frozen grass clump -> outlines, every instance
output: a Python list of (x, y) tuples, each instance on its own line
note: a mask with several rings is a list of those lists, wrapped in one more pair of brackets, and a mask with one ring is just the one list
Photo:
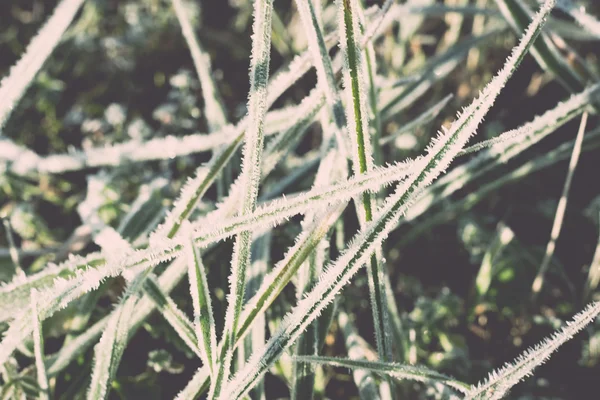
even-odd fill
[[(595, 167), (600, 145), (598, 65), (591, 44), (600, 37), (595, 10), (562, 0), (429, 1), (385, 2), (368, 8), (359, 0), (298, 0), (289, 7), (270, 0), (230, 2), (231, 30), (214, 31), (213, 7), (184, 0), (124, 2), (116, 4), (61, 0), (0, 85), (0, 185), (4, 230), (0, 252), (0, 393), (2, 398), (120, 398), (299, 399), (359, 396), (363, 399), (426, 398), (486, 399), (503, 397), (511, 390), (528, 396), (540, 389), (533, 381), (512, 389), (579, 331), (585, 330), (582, 369), (597, 362), (598, 268), (598, 237), (573, 228), (572, 212), (591, 225), (599, 223), (588, 215), (600, 196), (595, 174), (589, 181), (593, 196), (583, 196), (577, 180)], [(60, 66), (79, 80), (110, 74), (120, 85), (76, 93)], [(139, 48), (144, 39), (161, 54), (178, 54), (167, 69)], [(483, 371), (515, 354), (523, 342), (537, 344), (478, 383)], [(516, 222), (512, 209), (520, 207), (553, 224), (551, 233), (544, 223)], [(48, 129), (42, 142), (31, 138), (29, 116)], [(561, 393), (564, 376), (555, 373), (547, 391)], [(569, 270), (566, 254), (575, 258), (582, 277)], [(569, 247), (559, 239), (573, 233), (580, 241)], [(99, 62), (74, 62), (79, 51)], [(459, 220), (458, 236), (437, 231), (439, 224), (454, 231)], [(524, 192), (533, 192), (533, 203), (518, 203)], [(51, 54), (62, 40), (69, 53)], [(569, 204), (591, 204), (583, 214)], [(140, 95), (137, 84), (157, 96)], [(556, 332), (540, 342), (541, 330)], [(510, 349), (491, 348), (499, 339)], [(509, 183), (517, 196), (506, 196)], [(525, 89), (514, 81), (529, 79)], [(113, 26), (103, 16), (116, 15)]]

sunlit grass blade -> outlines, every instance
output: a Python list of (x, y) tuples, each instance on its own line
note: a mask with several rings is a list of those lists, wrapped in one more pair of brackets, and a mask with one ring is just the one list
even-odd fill
[(29, 294), (32, 289), (42, 290), (53, 286), (57, 278), (66, 278), (74, 276), (76, 272), (84, 269), (88, 266), (94, 267), (104, 264), (105, 260), (99, 252), (89, 254), (85, 257), (77, 257), (73, 256), (69, 260), (57, 265), (50, 264), (40, 272), (24, 277), (17, 276), (14, 280), (7, 284), (0, 286), (0, 306), (3, 311), (0, 315), (0, 321), (6, 321), (15, 317), (29, 306)]
[(34, 327), (33, 337), (35, 360), (37, 379), (40, 391), (37, 399), (46, 400), (50, 399), (49, 394), (49, 385), (44, 358), (44, 338), (42, 332), (42, 323), (37, 312), (37, 305), (38, 297), (35, 289), (31, 291), (31, 299), (33, 320), (32, 323)]
[[(317, 282), (318, 278), (329, 259), (329, 239), (326, 235), (309, 255), (300, 268), (297, 275), (296, 292), (296, 297), (299, 301), (309, 289)], [(335, 302), (324, 311), (322, 317), (314, 321), (298, 339), (295, 348), (295, 355), (318, 355), (335, 311)], [(314, 181), (313, 187), (319, 187), (326, 186), (337, 179), (347, 175), (345, 159), (338, 151), (332, 149), (326, 144), (328, 139), (327, 135), (324, 131), (321, 149), (322, 159)], [(312, 399), (315, 391), (315, 369), (310, 365), (294, 363), (292, 367), (292, 379), (291, 396), (292, 400), (301, 399)], [(302, 223), (304, 230), (314, 224), (316, 218), (321, 218), (320, 213), (307, 213)], [(329, 120), (327, 114), (324, 119), (326, 124)]]
[(337, 184), (323, 188), (316, 188), (293, 196), (276, 199), (258, 207), (253, 213), (243, 216), (230, 218), (223, 221), (213, 218), (193, 224), (199, 226), (194, 233), (194, 240), (200, 246), (232, 236), (242, 231), (271, 224), (276, 224), (292, 216), (317, 207), (323, 207), (345, 201), (366, 191), (375, 191), (388, 184), (399, 181), (414, 172), (415, 163), (400, 163), (389, 167), (377, 168), (367, 174), (362, 174)]
[(503, 398), (507, 391), (525, 377), (531, 374), (534, 368), (547, 361), (552, 354), (558, 348), (595, 319), (600, 312), (600, 303), (596, 302), (591, 304), (578, 314), (569, 322), (564, 327), (545, 339), (539, 344), (534, 347), (527, 350), (512, 362), (500, 369), (491, 373), (486, 381), (482, 382), (477, 385), (472, 387), (465, 396), (465, 400), (493, 400)]
[(84, 1), (85, 0), (62, 0), (56, 7), (52, 15), (29, 44), (18, 62), (11, 69), (8, 76), (0, 82), (0, 133), (6, 121), (45, 62), (60, 41), (64, 33), (74, 18)]
[[(261, 162), (263, 150), (264, 134), (264, 119), (267, 109), (267, 85), (269, 72), (271, 40), (272, 0), (257, 0), (254, 4), (254, 15), (250, 76), (250, 90), (248, 102), (248, 129), (245, 136), (244, 153), (241, 172), (243, 192), (239, 208), (239, 215), (246, 215), (254, 211), (258, 195), (258, 189), (261, 177)], [(250, 262), (250, 254), (252, 235), (252, 231), (243, 231), (236, 237), (231, 264), (230, 284), (224, 328), (221, 340), (226, 352), (223, 358), (219, 359), (217, 373), (211, 383), (211, 391), (208, 398), (216, 398), (220, 394), (223, 383), (227, 381), (229, 377), (239, 318), (242, 309), (246, 279), (246, 270)]]
[(467, 393), (470, 386), (466, 384), (440, 373), (424, 367), (385, 362), (381, 362), (340, 358), (335, 357), (313, 356), (305, 356), (303, 357), (295, 357), (295, 361), (300, 362), (322, 364), (352, 369), (361, 369), (371, 371), (383, 376), (388, 376), (398, 380), (410, 380), (422, 382), (439, 382), (463, 393)]
[(360, 267), (366, 263), (372, 254), (382, 243), (414, 200), (414, 196), (435, 179), (448, 165), (473, 134), (483, 118), (541, 30), (546, 18), (554, 5), (554, 1), (548, 0), (544, 4), (518, 45), (507, 60), (502, 70), (494, 77), (481, 94), (438, 139), (433, 141), (427, 155), (420, 160), (421, 170), (399, 185), (395, 193), (390, 195), (372, 223), (367, 225), (355, 238), (344, 253), (331, 265), (308, 295), (286, 316), (279, 329), (265, 345), (263, 350), (254, 354), (247, 364), (233, 378), (227, 385), (227, 391), (223, 393), (222, 399), (236, 399), (248, 392), (266, 371), (297, 338), (350, 280)]
[(340, 149), (347, 154), (347, 139), (345, 134), (346, 118), (344, 109), (338, 89), (333, 66), (322, 34), (322, 30), (316, 16), (313, 4), (309, 1), (297, 0), (296, 3), (308, 40), (309, 47), (317, 73), (318, 81), (318, 85), (325, 94), (326, 101), (335, 125), (336, 132), (335, 133)]
[[(105, 329), (112, 316), (113, 315), (107, 315), (90, 327), (84, 332), (62, 347), (58, 353), (48, 357), (49, 362), (48, 373), (49, 376), (55, 376), (69, 365), (79, 354), (83, 352), (90, 346), (95, 343)], [(164, 272), (158, 279), (158, 284), (161, 290), (166, 294), (172, 291), (175, 286), (181, 281), (186, 274), (187, 270), (187, 264), (182, 256), (168, 266)], [(133, 313), (131, 327), (129, 334), (129, 339), (133, 334), (156, 307), (155, 301), (150, 299), (148, 294), (136, 304)], [(195, 339), (195, 335), (192, 329), (192, 334)]]
[[(231, 219), (224, 225), (215, 223), (206, 231), (199, 230), (194, 235), (197, 244), (203, 246), (256, 226), (279, 221), (315, 206), (322, 207), (348, 199), (366, 190), (377, 190), (383, 185), (403, 178), (409, 171), (408, 165), (400, 164), (354, 178), (349, 182), (307, 193), (289, 200), (273, 202), (270, 206), (262, 207), (255, 212), (246, 216)], [(40, 311), (42, 318), (47, 318), (83, 294), (95, 289), (107, 278), (118, 275), (127, 270), (132, 273), (156, 266), (161, 262), (168, 261), (180, 255), (183, 245), (177, 240), (157, 239), (152, 247), (119, 257), (106, 264), (103, 252), (100, 257), (96, 254), (87, 258), (76, 258), (71, 262), (78, 267), (77, 274), (69, 276), (69, 279), (55, 280), (54, 285), (39, 293), (43, 299)], [(10, 325), (10, 334), (0, 344), (0, 360), (11, 353), (24, 337), (31, 333), (30, 316), (22, 315)], [(10, 291), (11, 295), (8, 299), (23, 287), (19, 285)], [(90, 268), (84, 269), (89, 264)]]
[(180, 229), (183, 222), (187, 220), (196, 207), (202, 197), (231, 158), (243, 140), (244, 135), (240, 134), (229, 144), (221, 150), (216, 152), (208, 163), (198, 168), (194, 177), (188, 180), (184, 185), (178, 198), (174, 204), (172, 210), (168, 213), (165, 221), (152, 236), (173, 238)]
[[(266, 232), (258, 237), (253, 241), (252, 256), (252, 263), (248, 273), (248, 279), (246, 291), (246, 303), (257, 293), (264, 278), (268, 271), (268, 267), (271, 262), (271, 255), (272, 233)], [(253, 349), (261, 346), (265, 342), (267, 325), (265, 314), (260, 314), (252, 325), (250, 333), (243, 339), (243, 345), (237, 347), (239, 365), (242, 366), (254, 350)], [(256, 400), (266, 400), (264, 381), (260, 381), (251, 392), (251, 397)]]

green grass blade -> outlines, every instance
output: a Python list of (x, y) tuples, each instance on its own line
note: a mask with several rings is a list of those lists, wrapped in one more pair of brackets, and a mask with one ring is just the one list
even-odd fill
[(185, 250), (188, 267), (188, 275), (190, 283), (190, 290), (193, 303), (194, 313), (194, 322), (197, 340), (201, 352), (203, 363), (208, 366), (211, 372), (211, 376), (214, 376), (216, 351), (216, 335), (214, 318), (212, 309), (210, 293), (207, 281), (207, 272), (202, 261), (201, 254), (190, 236)]
[[(357, 38), (360, 32), (359, 21), (360, 9), (357, 0), (343, 0), (338, 2), (339, 25), (341, 41), (341, 50), (344, 56), (344, 67), (343, 71), (345, 92), (348, 105), (346, 109), (349, 135), (352, 148), (353, 171), (355, 175), (364, 174), (373, 169), (373, 152), (369, 135), (368, 104), (368, 98), (365, 78), (366, 70), (362, 52)], [(370, 297), (378, 352), (381, 359), (392, 361), (392, 347), (389, 332), (389, 320), (383, 275), (384, 273), (380, 258), (374, 252), (367, 266)], [(362, 207), (357, 205), (359, 212), (359, 219), (362, 224), (368, 223), (373, 220), (373, 211), (374, 203), (369, 192), (362, 194), (361, 199)]]
[(137, 289), (138, 284), (132, 282), (131, 288), (111, 315), (105, 330), (95, 348), (94, 363), (90, 386), (86, 397), (90, 400), (107, 399), (112, 381), (114, 379), (119, 362), (125, 349), (130, 319), (136, 300), (133, 289)]
[[(344, 204), (329, 209), (317, 218), (314, 223), (299, 236), (294, 246), (289, 250), (281, 261), (277, 263), (273, 270), (266, 275), (256, 293), (247, 303), (242, 312), (239, 328), (236, 336), (238, 343), (250, 332), (255, 322), (271, 305), (284, 288), (296, 274), (303, 263), (307, 258), (317, 247), (332, 226), (339, 218), (345, 207)], [(200, 368), (182, 392), (176, 398), (182, 400), (189, 398), (189, 393), (198, 394), (207, 387), (207, 381), (199, 378), (199, 376), (208, 376), (208, 371), (204, 368)], [(221, 342), (219, 351), (222, 355), (224, 350)]]

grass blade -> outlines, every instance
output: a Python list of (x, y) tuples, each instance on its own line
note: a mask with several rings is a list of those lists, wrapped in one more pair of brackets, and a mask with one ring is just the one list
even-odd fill
[[(571, 67), (567, 64), (554, 44), (544, 33), (534, 45), (531, 52), (538, 63), (543, 69), (551, 72), (567, 89), (573, 93), (579, 92), (584, 89), (583, 78)], [(515, 31), (521, 33), (529, 23), (531, 19), (525, 5), (518, 0), (496, 0), (497, 5), (504, 16)]]
[[(197, 340), (201, 353), (203, 363), (208, 366), (212, 376), (214, 376), (216, 351), (216, 336), (215, 325), (207, 279), (207, 273), (203, 263), (198, 249), (190, 236), (185, 250), (188, 267), (188, 275), (190, 283), (190, 289), (194, 310), (194, 322)], [(190, 234), (189, 227), (186, 233)]]
[(361, 369), (371, 371), (384, 376), (388, 376), (398, 380), (410, 380), (422, 382), (439, 382), (463, 393), (467, 393), (470, 386), (445, 375), (427, 368), (418, 366), (406, 365), (396, 363), (378, 362), (362, 360), (347, 359), (334, 357), (312, 356), (305, 356), (303, 357), (295, 357), (296, 362), (322, 364), (352, 369)]
[(544, 282), (544, 276), (551, 262), (558, 237), (560, 233), (568, 200), (568, 196), (570, 189), (574, 173), (578, 163), (586, 127), (588, 115), (586, 111), (582, 116), (568, 168), (567, 174), (560, 199), (557, 208), (550, 236), (542, 262), (532, 285), (532, 294), (535, 298), (540, 292)]
[[(372, 149), (369, 136), (368, 105), (368, 100), (365, 78), (366, 71), (362, 54), (357, 37), (360, 31), (359, 24), (359, 14), (360, 10), (356, 0), (343, 0), (338, 2), (339, 25), (341, 41), (341, 50), (344, 56), (344, 66), (343, 73), (346, 98), (349, 105), (346, 109), (349, 135), (352, 145), (353, 175), (365, 174), (373, 168)], [(389, 319), (385, 291), (383, 272), (380, 258), (374, 252), (367, 266), (369, 287), (377, 347), (380, 359), (392, 361), (392, 347), (389, 334)], [(370, 193), (366, 192), (361, 196), (362, 210), (359, 214), (359, 219), (363, 225), (373, 220), (373, 214), (372, 209), (374, 205)], [(361, 209), (357, 204), (357, 209)]]
[[(161, 313), (165, 319), (173, 328), (180, 337), (199, 358), (203, 359), (202, 351), (199, 346), (199, 342), (194, 325), (180, 309), (176, 305), (174, 302), (161, 288), (155, 277), (151, 274), (144, 283), (144, 292), (153, 302), (156, 307)], [(210, 366), (210, 364), (205, 365)]]
[(491, 373), (486, 381), (472, 387), (466, 395), (464, 400), (472, 400), (476, 399), (481, 400), (485, 399), (493, 400), (502, 398), (508, 390), (526, 376), (530, 374), (534, 368), (547, 360), (555, 350), (570, 339), (578, 332), (594, 320), (600, 312), (600, 303), (596, 302), (591, 304), (578, 314), (563, 328), (541, 342), (533, 348), (527, 350), (520, 356), (514, 360), (512, 364), (508, 364), (502, 368)]
[(38, 297), (35, 288), (31, 293), (32, 314), (34, 318), (32, 322), (34, 327), (33, 338), (34, 346), (35, 362), (37, 373), (37, 379), (40, 391), (38, 398), (40, 400), (49, 400), (49, 386), (45, 363), (44, 362), (44, 338), (42, 334), (42, 323), (37, 312), (37, 305)]
[(62, 0), (56, 7), (52, 15), (30, 43), (18, 62), (11, 69), (8, 76), (0, 82), (0, 132), (16, 106), (46, 60), (60, 41), (64, 33), (76, 15), (84, 0)]
[[(250, 91), (248, 103), (248, 130), (246, 134), (242, 170), (243, 186), (244, 190), (239, 210), (240, 215), (250, 214), (255, 210), (261, 173), (260, 169), (264, 137), (264, 119), (267, 108), (267, 86), (270, 58), (272, 5), (272, 0), (257, 0), (254, 4), (254, 14), (252, 49), (250, 76)], [(236, 238), (231, 265), (230, 286), (224, 329), (221, 341), (226, 351), (224, 358), (219, 360), (218, 371), (215, 378), (211, 383), (211, 392), (208, 397), (215, 398), (220, 394), (222, 385), (228, 378), (233, 355), (239, 317), (244, 299), (246, 269), (250, 262), (250, 255), (252, 231), (243, 231)]]

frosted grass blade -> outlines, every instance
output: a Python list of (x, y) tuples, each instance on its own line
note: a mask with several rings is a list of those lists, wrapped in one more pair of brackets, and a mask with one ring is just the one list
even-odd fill
[[(88, 400), (107, 399), (110, 387), (126, 345), (129, 324), (131, 315), (136, 301), (135, 294), (128, 287), (128, 292), (111, 315), (107, 325), (99, 341), (94, 350), (94, 364), (91, 381), (87, 395)], [(133, 281), (131, 289), (134, 289), (138, 287)]]
[[(216, 344), (216, 336), (215, 325), (207, 279), (207, 272), (202, 261), (199, 251), (190, 236), (185, 250), (188, 267), (188, 276), (190, 283), (190, 290), (193, 303), (194, 313), (194, 323), (197, 341), (200, 349), (201, 358), (208, 367), (213, 377), (215, 370)], [(190, 231), (188, 226), (185, 233), (189, 236)]]
[[(368, 98), (365, 78), (366, 70), (362, 52), (357, 38), (360, 32), (359, 21), (360, 8), (356, 0), (338, 0), (337, 4), (342, 53), (344, 57), (344, 65), (343, 72), (345, 93), (348, 106), (346, 109), (348, 129), (352, 150), (353, 172), (355, 176), (367, 173), (373, 169), (373, 151), (369, 135), (368, 104)], [(374, 252), (367, 266), (367, 271), (372, 312), (375, 330), (375, 337), (380, 358), (384, 360), (392, 360), (392, 348), (390, 336), (385, 333), (390, 331), (385, 289), (381, 258)], [(363, 225), (372, 221), (374, 203), (369, 192), (364, 192), (361, 197), (362, 208), (357, 204), (359, 220)]]
[(29, 44), (18, 62), (11, 69), (8, 76), (0, 82), (0, 133), (5, 123), (44, 63), (58, 44), (66, 30), (74, 18), (84, 1), (85, 0), (62, 0), (56, 7), (52, 15)]
[(594, 17), (587, 12), (583, 6), (577, 6), (570, 0), (558, 0), (557, 3), (557, 8), (561, 9), (567, 13), (582, 27), (597, 38), (600, 39), (600, 22)]
[[(248, 102), (248, 129), (245, 136), (245, 142), (242, 166), (242, 182), (243, 192), (239, 210), (239, 215), (247, 215), (255, 210), (261, 174), (261, 160), (263, 151), (264, 133), (264, 119), (267, 109), (267, 87), (270, 59), (272, 10), (273, 6), (272, 0), (257, 0), (254, 4), (254, 15), (250, 75), (250, 90)], [(231, 264), (230, 285), (225, 318), (225, 325), (221, 340), (226, 352), (224, 356), (218, 363), (218, 371), (211, 383), (209, 398), (216, 398), (220, 394), (223, 383), (227, 381), (229, 376), (240, 313), (243, 305), (247, 266), (250, 264), (250, 254), (252, 235), (252, 231), (243, 231), (236, 238)]]
[(40, 390), (38, 398), (40, 400), (49, 400), (49, 386), (45, 363), (44, 362), (44, 338), (42, 332), (41, 321), (37, 312), (37, 293), (35, 289), (31, 291), (32, 316), (34, 317), (32, 322), (34, 329), (33, 336), (35, 360), (37, 375), (37, 380)]
[(384, 376), (388, 376), (400, 380), (410, 380), (422, 382), (439, 382), (463, 393), (467, 393), (470, 386), (445, 375), (424, 367), (394, 363), (378, 362), (372, 361), (348, 359), (335, 357), (313, 356), (305, 356), (303, 357), (294, 357), (297, 362), (322, 364), (352, 369), (361, 369), (371, 371)]
[(578, 332), (594, 320), (600, 312), (600, 303), (596, 302), (589, 305), (562, 328), (549, 337), (544, 340), (534, 347), (527, 350), (520, 356), (500, 369), (491, 373), (486, 381), (482, 382), (475, 386), (472, 386), (466, 395), (464, 400), (492, 400), (501, 399), (509, 389), (525, 377), (531, 374), (534, 368), (547, 361), (553, 352), (557, 350), (560, 346), (570, 339)]
[(183, 35), (190, 50), (196, 72), (199, 78), (205, 103), (205, 114), (210, 132), (217, 131), (227, 124), (227, 119), (224, 108), (211, 73), (210, 58), (202, 48), (194, 32), (194, 29), (186, 13), (186, 8), (185, 0), (172, 0), (174, 10), (181, 27)]
[[(344, 340), (347, 351), (348, 357), (355, 360), (366, 359), (366, 350), (363, 344), (363, 340), (357, 333), (355, 327), (350, 320), (349, 316), (344, 310), (340, 310), (338, 317), (338, 321)], [(376, 383), (372, 375), (369, 371), (365, 370), (354, 369), (352, 373), (354, 381), (358, 389), (361, 400), (380, 400), (380, 395)]]
[[(335, 222), (340, 216), (346, 205), (344, 204), (329, 209), (317, 218), (314, 223), (299, 236), (294, 246), (288, 250), (283, 259), (266, 275), (256, 293), (245, 305), (240, 318), (240, 323), (236, 337), (237, 345), (250, 331), (256, 319), (268, 309), (279, 294), (296, 274), (304, 261), (313, 252)], [(200, 368), (182, 392), (178, 395), (177, 399), (184, 400), (189, 397), (184, 397), (184, 393), (188, 396), (192, 392), (197, 394), (206, 388), (207, 381), (199, 378), (199, 376), (207, 376), (208, 372), (205, 368)], [(223, 343), (219, 343), (219, 351), (222, 355), (224, 351)]]
[[(580, 92), (584, 89), (583, 78), (570, 66), (566, 62), (553, 42), (543, 33), (532, 49), (532, 54), (542, 69), (549, 71), (572, 93)], [(528, 10), (520, 0), (495, 0), (498, 7), (513, 29), (518, 33), (522, 32), (529, 23), (531, 19), (529, 15)]]
[(161, 313), (165, 319), (189, 348), (200, 358), (203, 359), (202, 351), (200, 350), (199, 343), (194, 325), (187, 317), (177, 306), (174, 302), (161, 288), (153, 274), (150, 274), (144, 282), (144, 292), (153, 302), (156, 307)]

